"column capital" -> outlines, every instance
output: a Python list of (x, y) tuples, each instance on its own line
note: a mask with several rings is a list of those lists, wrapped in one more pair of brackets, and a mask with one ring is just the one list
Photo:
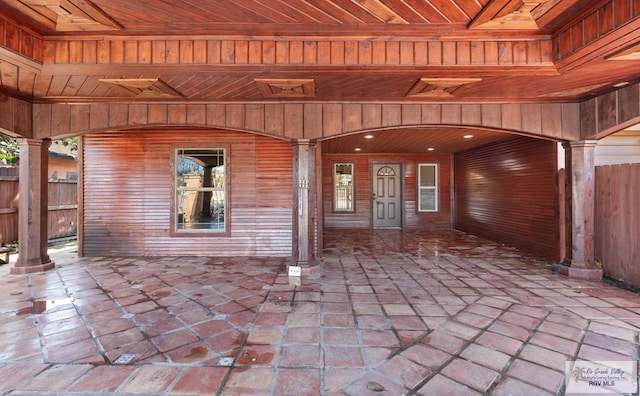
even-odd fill
[(309, 146), (314, 144), (316, 142), (312, 142), (311, 139), (295, 139), (291, 141), (294, 146)]
[(581, 140), (579, 141), (572, 141), (568, 142), (569, 147), (572, 148), (586, 148), (595, 147), (599, 141), (595, 140)]
[(17, 141), (19, 145), (38, 146), (45, 146), (47, 149), (51, 144), (51, 139), (44, 139), (24, 138), (16, 138), (16, 142)]

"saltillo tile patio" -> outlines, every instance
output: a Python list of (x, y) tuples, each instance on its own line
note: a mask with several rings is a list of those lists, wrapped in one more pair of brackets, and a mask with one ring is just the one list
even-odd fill
[(57, 268), (41, 274), (0, 276), (0, 393), (13, 395), (40, 394), (99, 394), (350, 395), (433, 395), (438, 394), (555, 395), (564, 394), (566, 361), (636, 361), (640, 320), (640, 296), (605, 283), (573, 279), (554, 273), (551, 266), (509, 248), (458, 232), (428, 232), (325, 230), (325, 257), (317, 277), (288, 278), (285, 259), (236, 257), (228, 258), (80, 258), (52, 253)]

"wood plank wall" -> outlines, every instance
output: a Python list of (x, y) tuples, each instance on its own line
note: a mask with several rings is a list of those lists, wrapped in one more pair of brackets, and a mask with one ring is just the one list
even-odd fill
[(595, 178), (595, 240), (594, 245), (596, 258), (602, 261), (605, 275), (614, 279), (623, 281), (636, 286), (640, 286), (640, 245), (638, 241), (640, 233), (640, 188), (640, 164), (625, 164), (621, 165), (601, 166), (596, 167)]
[[(323, 154), (322, 170), (324, 226), (328, 228), (368, 228), (372, 226), (371, 199), (371, 162), (403, 163), (403, 197), (404, 201), (403, 212), (403, 227), (407, 229), (451, 229), (451, 156), (447, 154)], [(355, 212), (334, 212), (333, 207), (333, 200), (332, 175), (333, 163), (344, 162), (354, 163), (355, 172), (354, 177), (355, 201)], [(417, 212), (417, 163), (439, 163), (439, 212)]]
[(558, 197), (559, 192), (556, 142), (520, 137), (508, 141), (454, 155), (455, 183), (455, 227), (459, 230), (512, 246), (541, 258), (557, 261), (561, 259), (560, 254), (560, 226)]
[[(106, 133), (86, 136), (83, 143), (84, 179), (84, 226), (82, 253), (88, 256), (157, 256), (174, 255), (228, 256), (233, 255), (290, 257), (292, 248), (292, 148), (290, 143), (276, 139), (243, 133), (218, 131), (150, 131), (138, 133)], [(230, 150), (228, 169), (231, 173), (229, 192), (230, 235), (209, 237), (171, 236), (170, 205), (172, 190), (170, 160), (171, 144), (182, 144), (187, 146), (194, 141), (211, 143), (212, 147), (227, 144)]]

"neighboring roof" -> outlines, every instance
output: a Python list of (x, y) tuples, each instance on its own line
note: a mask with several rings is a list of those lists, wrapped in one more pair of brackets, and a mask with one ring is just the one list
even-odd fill
[(77, 151), (72, 149), (70, 145), (66, 146), (57, 140), (53, 141), (49, 149), (49, 155), (51, 158), (55, 158), (71, 160), (77, 161)]

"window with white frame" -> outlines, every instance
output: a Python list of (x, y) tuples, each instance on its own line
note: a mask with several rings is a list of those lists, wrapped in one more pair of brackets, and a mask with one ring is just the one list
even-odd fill
[(333, 178), (334, 182), (333, 185), (334, 195), (333, 199), (335, 211), (353, 211), (354, 209), (353, 199), (354, 173), (354, 168), (352, 163), (335, 163), (333, 169)]
[(438, 164), (432, 163), (422, 163), (418, 165), (418, 211), (423, 212), (434, 212), (438, 211)]
[(181, 233), (197, 232), (204, 233), (215, 233), (226, 232), (227, 226), (227, 220), (229, 216), (226, 203), (227, 199), (226, 192), (227, 181), (225, 149), (219, 148), (178, 148), (175, 152), (175, 231)]

